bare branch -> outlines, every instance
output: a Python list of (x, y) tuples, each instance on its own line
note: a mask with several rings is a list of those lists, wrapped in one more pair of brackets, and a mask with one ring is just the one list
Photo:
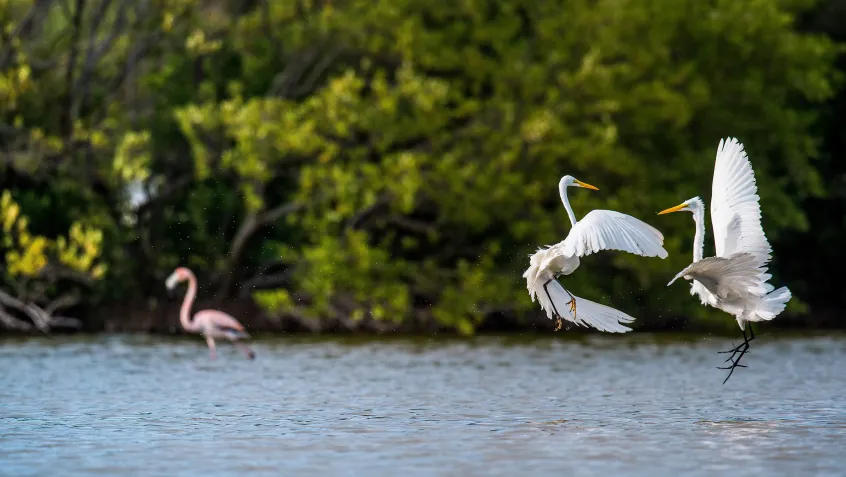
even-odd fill
[(66, 91), (64, 100), (65, 104), (62, 128), (65, 136), (70, 138), (73, 130), (74, 118), (72, 114), (73, 110), (73, 98), (74, 72), (79, 54), (79, 45), (83, 12), (85, 6), (86, 0), (76, 0), (76, 6), (72, 22), (73, 26), (70, 42), (71, 48), (65, 74)]
[(2, 323), (6, 329), (24, 331), (29, 331), (32, 329), (32, 325), (11, 315), (4, 309), (0, 306), (0, 323)]
[(226, 296), (230, 290), (236, 270), (240, 262), (243, 251), (251, 238), (259, 228), (270, 223), (278, 220), (285, 216), (303, 209), (307, 205), (295, 201), (280, 205), (272, 209), (260, 213), (249, 213), (242, 223), (232, 241), (226, 263), (223, 269), (225, 274), (221, 288), (221, 292), (222, 296)]
[(265, 212), (260, 215), (259, 218), (260, 225), (264, 225), (278, 220), (285, 216), (299, 211), (305, 208), (307, 204), (296, 202), (290, 202), (276, 207)]
[(134, 72), (143, 54), (164, 35), (160, 30), (135, 43), (133, 50), (127, 56), (125, 64), (113, 81), (108, 91), (112, 91), (108, 99), (104, 104), (109, 104), (113, 101), (115, 96), (120, 90), (123, 84)]
[(315, 87), (318, 81), (325, 73), (333, 63), (341, 54), (344, 50), (340, 43), (337, 44), (319, 60), (313, 68), (310, 74), (306, 80), (300, 82), (299, 87), (295, 90), (293, 92), (291, 96), (298, 97), (310, 93)]
[(242, 298), (247, 296), (255, 290), (272, 289), (281, 288), (289, 284), (290, 278), (292, 274), (292, 270), (285, 270), (287, 271), (269, 275), (257, 275), (242, 283), (240, 287), (240, 295)]
[(42, 310), (38, 307), (29, 303), (26, 303), (0, 290), (0, 304), (6, 307), (14, 308), (26, 314), (32, 321), (36, 328), (45, 333), (49, 332), (50, 327), (49, 324), (49, 316)]
[(51, 327), (79, 329), (83, 328), (82, 327), (82, 322), (76, 318), (60, 316), (54, 316), (56, 317), (51, 317), (50, 322)]
[(79, 295), (74, 293), (67, 293), (53, 300), (44, 307), (45, 312), (52, 315), (59, 310), (69, 308), (80, 303), (81, 299)]
[(383, 195), (376, 200), (373, 204), (359, 211), (347, 220), (347, 227), (354, 229), (360, 228), (366, 221), (374, 216), (381, 209), (386, 209), (389, 204), (389, 200), (387, 196)]
[(75, 282), (82, 285), (89, 286), (93, 286), (95, 282), (93, 278), (86, 274), (72, 269), (62, 264), (52, 263), (43, 268), (40, 275), (45, 278), (54, 282), (63, 279)]
[(435, 226), (431, 224), (416, 220), (400, 215), (394, 215), (389, 218), (389, 222), (399, 227), (409, 231), (425, 235), (437, 230)]
[(43, 13), (53, 0), (36, 0), (25, 16), (18, 24), (9, 37), (2, 31), (3, 42), (7, 47), (0, 56), (0, 70), (5, 69), (8, 65), (14, 51), (11, 39), (21, 36), (29, 36), (30, 33), (36, 20), (42, 21), (47, 16)]
[(296, 57), (289, 60), (284, 70), (276, 75), (268, 92), (269, 96), (289, 97), (308, 67), (316, 58), (319, 53), (319, 49), (315, 48), (310, 50), (303, 52)]
[[(106, 53), (110, 51), (116, 39), (125, 28), (127, 16), (127, 8), (129, 4), (128, 0), (123, 0), (118, 7), (117, 19), (115, 20), (113, 28), (106, 40), (97, 48), (93, 47), (97, 29), (93, 27), (90, 34), (89, 45), (85, 62), (81, 76), (77, 80), (73, 88), (74, 92), (82, 88), (82, 93), (74, 105), (74, 112), (73, 116), (76, 117), (87, 101), (92, 83), (91, 79), (95, 66)], [(102, 1), (93, 21), (94, 25), (101, 25), (103, 20), (112, 0), (102, 0)]]

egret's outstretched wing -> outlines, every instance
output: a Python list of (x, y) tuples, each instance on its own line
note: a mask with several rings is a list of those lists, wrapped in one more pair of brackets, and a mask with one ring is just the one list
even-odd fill
[(631, 331), (631, 329), (622, 324), (634, 322), (634, 318), (616, 309), (596, 303), (586, 299), (574, 296), (576, 303), (576, 317), (572, 315), (569, 305), (570, 295), (557, 280), (551, 280), (545, 288), (538, 282), (535, 293), (542, 308), (550, 319), (555, 318), (555, 310), (565, 319), (581, 326), (592, 327), (602, 331), (620, 333)]
[(721, 299), (726, 299), (729, 295), (740, 296), (746, 296), (750, 294), (761, 296), (772, 290), (771, 286), (761, 281), (761, 276), (766, 275), (764, 265), (761, 258), (747, 252), (740, 252), (727, 257), (708, 257), (693, 263), (679, 273), (669, 282), (668, 286), (681, 277), (687, 280), (695, 280), (702, 284), (708, 291)]
[(606, 210), (594, 210), (589, 213), (572, 228), (566, 239), (557, 246), (562, 248), (561, 252), (566, 256), (583, 256), (603, 250), (614, 250), (623, 251), (643, 256), (666, 258), (668, 254), (663, 247), (663, 236), (658, 230), (642, 221), (631, 216), (614, 211)]
[(772, 250), (761, 225), (761, 214), (754, 172), (742, 144), (733, 138), (720, 141), (716, 157), (712, 188), (712, 195), (710, 207), (717, 257), (727, 257), (738, 252), (748, 252), (767, 262), (771, 257)]
[(613, 308), (579, 297), (575, 297), (577, 306), (577, 315), (572, 321), (579, 325), (592, 327), (602, 331), (617, 333), (623, 333), (632, 330), (621, 323), (632, 323), (635, 319), (627, 314)]

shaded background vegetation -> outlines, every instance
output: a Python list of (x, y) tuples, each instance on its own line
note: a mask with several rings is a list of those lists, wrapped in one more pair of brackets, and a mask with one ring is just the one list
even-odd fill
[(178, 264), (192, 268), (200, 279), (200, 305), (222, 306), (254, 329), (472, 331), (482, 328), (552, 326), (529, 300), (521, 276), (531, 251), (564, 238), (570, 226), (555, 190), (558, 177), (569, 173), (600, 188), (599, 192), (575, 191), (570, 195), (578, 217), (595, 208), (610, 208), (639, 217), (663, 230), (670, 257), (663, 261), (610, 252), (591, 256), (566, 283), (577, 294), (618, 307), (637, 317), (639, 329), (733, 327), (722, 313), (700, 306), (684, 285), (664, 286), (691, 258), (693, 223), (688, 216), (655, 217), (656, 212), (698, 194), (709, 201), (714, 154), (720, 137), (736, 136), (744, 143), (756, 170), (766, 229), (775, 249), (774, 280), (795, 292), (782, 325), (839, 326), (844, 299), (829, 271), (839, 265), (846, 196), (842, 154), (846, 139), (838, 118), (844, 110), (841, 45), (846, 26), (846, 2), (835, 0), (574, 0), (562, 3), (530, 0), (341, 0), (272, 2), (256, 0), (0, 0), (0, 187), (3, 191), (3, 285), (0, 294), (0, 320), (5, 328), (177, 329), (176, 303), (165, 296), (163, 281)]

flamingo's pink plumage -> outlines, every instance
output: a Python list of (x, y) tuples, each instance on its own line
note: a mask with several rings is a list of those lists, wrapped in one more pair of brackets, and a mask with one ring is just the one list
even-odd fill
[(242, 324), (231, 316), (221, 311), (209, 309), (198, 311), (191, 320), (190, 314), (191, 308), (197, 292), (197, 279), (190, 269), (183, 267), (178, 267), (165, 282), (168, 289), (173, 289), (179, 282), (188, 281), (189, 285), (180, 312), (180, 323), (186, 331), (200, 334), (204, 336), (211, 353), (211, 359), (216, 359), (216, 350), (215, 339), (225, 339), (230, 341), (237, 347), (243, 351), (249, 359), (254, 359), (255, 354), (250, 347), (238, 341), (249, 337)]

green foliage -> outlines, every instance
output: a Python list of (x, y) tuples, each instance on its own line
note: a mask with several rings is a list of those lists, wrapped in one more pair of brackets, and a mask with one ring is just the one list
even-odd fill
[[(371, 0), (247, 3), (186, 0), (148, 5), (114, 2), (99, 20), (91, 7), (77, 29), (59, 2), (44, 2), (35, 35), (19, 29), (33, 1), (0, 0), (0, 28), (20, 34), (0, 49), (0, 126), (11, 125), (0, 141), (9, 161), (4, 186), (18, 176), (67, 198), (44, 207), (64, 222), (88, 221), (103, 231), (102, 255), (118, 298), (131, 298), (157, 293), (159, 282), (177, 263), (191, 266), (222, 295), (241, 287), (268, 311), (305, 318), (404, 321), (418, 316), (467, 334), (494, 314), (537, 315), (520, 277), (531, 251), (564, 238), (570, 225), (556, 195), (557, 178), (568, 173), (601, 187), (599, 192), (575, 191), (570, 196), (578, 217), (595, 208), (609, 208), (639, 217), (663, 230), (671, 257), (663, 261), (610, 252), (586, 258), (578, 272), (564, 280), (574, 293), (621, 307), (651, 325), (668, 325), (672, 316), (724, 321), (721, 313), (700, 306), (680, 284), (667, 290), (665, 282), (689, 262), (693, 232), (689, 218), (653, 216), (658, 211), (697, 194), (708, 200), (715, 148), (721, 136), (736, 136), (746, 145), (757, 174), (767, 232), (776, 245), (783, 231), (809, 227), (798, 199), (826, 194), (814, 160), (819, 155), (815, 104), (828, 100), (836, 91), (835, 46), (828, 38), (796, 31), (793, 17), (811, 6), (808, 2), (659, 0), (540, 2), (526, 0), (439, 2)], [(129, 189), (145, 192), (134, 200)], [(273, 267), (286, 269), (277, 280)]]
[(51, 239), (41, 235), (33, 235), (29, 229), (29, 218), (21, 212), (21, 207), (14, 200), (8, 190), (4, 190), (0, 199), (0, 216), (2, 220), (3, 239), (2, 243), (5, 253), (6, 272), (10, 278), (23, 277), (27, 279), (38, 279), (51, 261), (57, 264), (96, 280), (102, 278), (108, 267), (99, 261), (104, 236), (100, 230), (77, 222), (73, 223), (66, 237), (62, 236)]

